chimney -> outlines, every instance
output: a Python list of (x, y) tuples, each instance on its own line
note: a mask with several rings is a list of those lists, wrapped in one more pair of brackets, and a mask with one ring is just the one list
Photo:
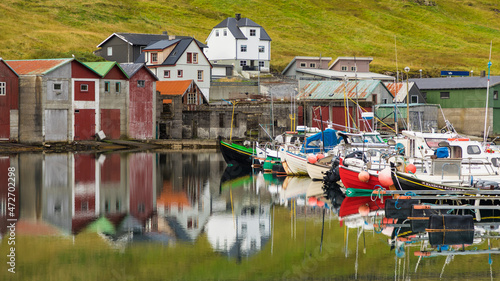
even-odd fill
[(169, 35), (168, 38), (170, 40), (175, 40), (176, 38), (176, 36), (174, 35)]
[(486, 71), (482, 70), (480, 76), (481, 77), (485, 77), (486, 75)]
[(236, 21), (239, 21), (241, 18), (241, 14), (240, 13), (236, 13), (235, 16)]

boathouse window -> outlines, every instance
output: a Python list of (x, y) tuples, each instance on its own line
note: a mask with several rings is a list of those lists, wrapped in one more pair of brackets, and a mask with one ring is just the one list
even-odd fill
[(120, 93), (121, 89), (121, 83), (120, 82), (116, 82), (115, 87), (115, 89), (116, 93)]
[[(56, 91), (60, 91), (62, 88), (62, 84), (60, 83), (54, 83), (53, 86), (53, 90)], [(2, 84), (4, 84), (5, 86), (5, 82), (0, 82), (0, 94), (1, 96), (1, 92)]]
[(480, 154), (481, 152), (481, 148), (480, 150), (479, 146), (475, 145), (469, 145), (467, 148), (467, 153), (470, 154)]
[(110, 92), (110, 82), (108, 81), (106, 81), (104, 85), (104, 90), (106, 93)]
[(498, 91), (494, 91), (493, 98), (494, 100), (498, 100)]
[(416, 95), (412, 95), (411, 98), (411, 103), (418, 103), (418, 96)]
[(187, 98), (187, 104), (196, 104), (196, 93), (188, 93)]
[(302, 62), (304, 63), (300, 63), (300, 67), (306, 67), (306, 63)]
[(341, 66), (341, 71), (347, 71), (348, 70), (347, 66)]
[(88, 85), (86, 84), (81, 84), (80, 86), (80, 90), (83, 92), (87, 92), (88, 90)]
[(355, 72), (357, 70), (356, 66), (351, 66), (351, 71)]
[(221, 113), (219, 115), (219, 127), (222, 128), (224, 127), (224, 115), (225, 114)]
[(448, 92), (440, 92), (440, 98), (443, 99), (449, 99), (450, 97), (450, 93)]
[(137, 83), (137, 87), (143, 87), (141, 88), (145, 87), (145, 80), (138, 80)]
[(316, 64), (314, 63), (310, 63), (309, 67), (310, 65), (310, 68), (315, 68), (316, 66)]

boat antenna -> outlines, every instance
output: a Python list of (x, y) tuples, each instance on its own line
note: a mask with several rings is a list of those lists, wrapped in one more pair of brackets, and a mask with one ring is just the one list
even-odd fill
[(490, 76), (490, 69), (492, 64), (491, 61), (492, 44), (492, 40), (490, 43), (490, 49), (488, 66), (488, 70), (487, 87), (486, 96), (485, 115), (484, 134), (484, 143), (486, 143), (488, 133), (487, 130), (487, 121), (489, 102), (489, 94)]

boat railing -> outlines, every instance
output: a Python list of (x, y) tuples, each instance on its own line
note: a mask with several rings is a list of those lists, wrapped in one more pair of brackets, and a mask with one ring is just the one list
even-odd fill
[[(468, 157), (470, 158), (464, 158), (461, 165), (465, 165), (468, 171), (468, 174), (473, 175), (477, 174), (488, 175), (498, 175), (499, 170), (495, 167), (494, 166), (492, 162), (486, 158), (474, 158)], [(475, 170), (479, 170), (480, 171), (475, 171)]]

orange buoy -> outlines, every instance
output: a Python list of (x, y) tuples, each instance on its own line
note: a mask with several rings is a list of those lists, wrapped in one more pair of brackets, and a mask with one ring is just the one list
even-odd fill
[(317, 160), (316, 156), (312, 155), (310, 155), (309, 157), (308, 155), (308, 159), (307, 157), (309, 163), (313, 164), (317, 162)]
[(310, 197), (308, 200), (308, 204), (311, 206), (316, 206), (318, 202), (318, 200), (314, 197)]
[(408, 164), (405, 169), (406, 173), (410, 173), (415, 174), (416, 170), (416, 166), (413, 164)]
[(369, 213), (370, 209), (368, 205), (366, 204), (359, 206), (358, 211), (361, 216), (367, 216)]
[(317, 160), (319, 160), (325, 157), (323, 154), (320, 153), (316, 155)]
[(326, 203), (320, 200), (317, 200), (317, 206), (319, 207), (323, 207), (325, 204)]
[(392, 177), (391, 176), (391, 172), (390, 168), (386, 168), (380, 172), (378, 177), (380, 184), (384, 187), (388, 187), (392, 185), (393, 185)]
[(361, 171), (358, 175), (359, 182), (360, 181), (366, 183), (369, 181), (370, 176), (368, 172), (366, 171)]

